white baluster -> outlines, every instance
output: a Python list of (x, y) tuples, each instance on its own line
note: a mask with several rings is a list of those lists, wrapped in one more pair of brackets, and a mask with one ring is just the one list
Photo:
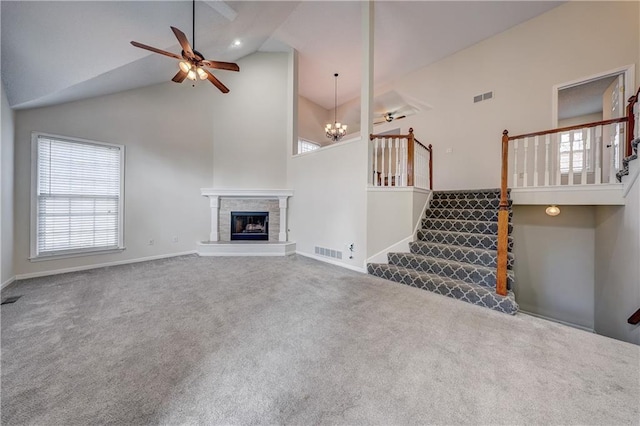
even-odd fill
[(514, 139), (514, 166), (513, 183), (513, 187), (516, 188), (518, 187), (518, 174), (517, 169), (518, 161), (518, 139)]
[(393, 139), (389, 139), (388, 150), (388, 185), (386, 186), (392, 186), (393, 184), (392, 163), (392, 147)]
[(385, 179), (385, 156), (386, 138), (381, 139), (381, 173), (380, 177), (381, 181), (381, 186), (386, 186)]
[(538, 157), (539, 137), (535, 135), (534, 142), (534, 161), (533, 186), (535, 187), (539, 186), (539, 182), (538, 161)]
[(591, 140), (594, 141), (595, 157), (595, 184), (601, 184), (602, 180), (602, 164), (601, 166), (602, 158), (602, 150), (601, 146), (602, 132), (602, 126), (597, 126), (590, 129), (591, 136)]
[(374, 186), (378, 186), (379, 185), (378, 180), (378, 151), (378, 143), (379, 141), (377, 137), (374, 141)]
[(555, 185), (562, 185), (561, 174), (561, 163), (560, 144), (561, 138), (560, 133), (556, 133), (555, 135), (556, 145), (556, 152), (557, 154), (556, 159), (557, 159), (556, 166), (556, 178)]
[(544, 186), (549, 186), (550, 184), (550, 166), (549, 164), (550, 160), (549, 153), (551, 136), (552, 135), (549, 134), (545, 135), (545, 169), (544, 182)]
[(523, 179), (523, 187), (527, 187), (528, 185), (528, 163), (527, 159), (528, 153), (528, 138), (524, 138), (523, 146), (524, 148)]
[(568, 181), (568, 185), (573, 185), (574, 183), (573, 159), (573, 154), (574, 136), (574, 132), (570, 130), (569, 135), (569, 162)]
[(581, 181), (581, 185), (587, 185), (587, 146), (589, 146), (589, 150), (591, 150), (591, 144), (588, 143), (588, 129), (584, 128), (582, 131), (582, 142), (583, 146), (582, 155), (582, 166)]
[(395, 171), (395, 178), (396, 186), (401, 186), (400, 183), (400, 164), (399, 149), (400, 139), (396, 137), (395, 142), (395, 156), (396, 160)]
[(615, 136), (617, 129), (617, 124), (615, 129), (611, 133), (611, 124), (610, 127), (609, 136), (610, 138), (609, 143), (611, 146), (610, 173), (609, 179), (609, 183), (612, 184), (617, 182), (615, 175), (617, 170), (616, 160), (617, 148), (615, 142)]

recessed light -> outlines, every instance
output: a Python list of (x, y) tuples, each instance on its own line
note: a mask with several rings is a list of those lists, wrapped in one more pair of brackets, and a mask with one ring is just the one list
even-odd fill
[(560, 214), (560, 209), (556, 205), (552, 205), (548, 207), (547, 207), (545, 211), (547, 215), (552, 216), (556, 216)]
[(232, 44), (233, 47), (240, 47), (242, 44), (243, 43), (239, 40), (235, 40)]

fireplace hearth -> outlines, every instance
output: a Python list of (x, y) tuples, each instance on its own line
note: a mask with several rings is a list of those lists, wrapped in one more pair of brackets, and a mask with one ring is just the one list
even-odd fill
[(235, 212), (231, 211), (231, 233), (230, 238), (232, 241), (237, 240), (249, 240), (268, 241), (269, 237), (268, 235), (269, 213), (267, 212)]

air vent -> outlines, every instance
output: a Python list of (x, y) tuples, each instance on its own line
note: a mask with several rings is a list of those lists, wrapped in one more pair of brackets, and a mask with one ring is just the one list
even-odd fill
[(315, 249), (315, 254), (326, 257), (334, 258), (338, 259), (342, 259), (342, 252), (334, 249), (325, 248), (316, 246)]
[(482, 102), (480, 101), (488, 100), (493, 98), (493, 92), (491, 91), (492, 92), (487, 92), (483, 94), (474, 96), (473, 101), (475, 103)]

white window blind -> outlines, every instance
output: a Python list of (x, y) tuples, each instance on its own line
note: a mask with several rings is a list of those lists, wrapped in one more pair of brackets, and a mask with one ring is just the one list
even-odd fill
[(309, 141), (304, 139), (299, 139), (298, 142), (298, 154), (306, 152), (309, 152), (317, 149), (320, 148), (320, 145), (314, 142)]
[(123, 148), (119, 146), (59, 138), (46, 135), (37, 135), (36, 144), (36, 161), (37, 187), (36, 194), (35, 257), (53, 255), (79, 253), (120, 248), (122, 244), (121, 219), (122, 174)]

